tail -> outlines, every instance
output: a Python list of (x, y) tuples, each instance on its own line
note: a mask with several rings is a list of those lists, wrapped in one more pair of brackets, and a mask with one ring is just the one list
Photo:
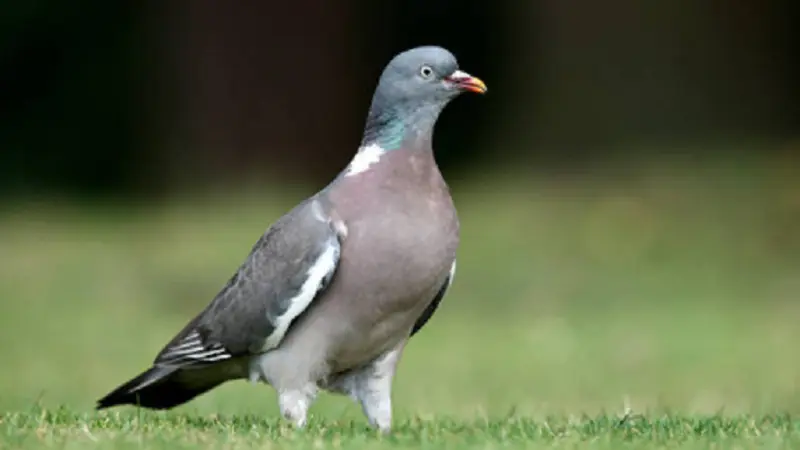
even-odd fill
[(120, 386), (104, 397), (97, 401), (96, 409), (98, 410), (118, 405), (130, 404), (153, 409), (168, 409), (185, 403), (217, 386), (227, 380), (203, 370), (183, 370), (179, 367), (155, 366)]

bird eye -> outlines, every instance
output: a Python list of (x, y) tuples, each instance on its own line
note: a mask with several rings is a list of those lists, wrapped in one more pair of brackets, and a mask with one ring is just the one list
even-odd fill
[(420, 75), (424, 78), (430, 78), (433, 74), (433, 70), (430, 66), (424, 65), (420, 68)]

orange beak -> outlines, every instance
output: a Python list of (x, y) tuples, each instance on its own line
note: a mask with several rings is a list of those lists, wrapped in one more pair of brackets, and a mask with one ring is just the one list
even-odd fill
[(483, 94), (487, 92), (487, 88), (484, 82), (478, 78), (470, 75), (467, 73), (460, 70), (456, 70), (446, 79), (464, 90), (476, 93)]

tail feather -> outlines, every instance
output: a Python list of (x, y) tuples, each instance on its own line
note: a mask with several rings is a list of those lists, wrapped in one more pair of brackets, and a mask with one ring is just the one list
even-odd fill
[(104, 397), (97, 401), (96, 409), (102, 409), (114, 406), (129, 404), (154, 409), (169, 409), (183, 404), (219, 385), (225, 380), (218, 377), (188, 376), (178, 367), (154, 366), (115, 389)]

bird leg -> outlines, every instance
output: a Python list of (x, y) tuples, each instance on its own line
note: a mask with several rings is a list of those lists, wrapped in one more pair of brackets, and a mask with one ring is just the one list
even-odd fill
[(269, 351), (253, 358), (249, 361), (247, 370), (251, 383), (263, 382), (272, 386), (277, 391), (279, 407), (282, 415), (286, 420), (291, 422), (298, 428), (304, 427), (307, 421), (307, 412), (316, 397), (318, 390), (317, 384), (308, 380), (309, 378), (302, 375), (305, 368), (295, 360), (291, 362), (284, 360), (286, 354), (276, 351)]
[(373, 376), (363, 378), (355, 393), (357, 399), (360, 403), (363, 411), (372, 426), (377, 428), (382, 432), (387, 433), (391, 430), (392, 410), (391, 390), (392, 378), (392, 374), (380, 371), (376, 371)]
[(361, 404), (362, 409), (370, 424), (384, 433), (388, 433), (391, 429), (392, 415), (392, 406), (391, 391), (393, 378), (405, 343), (405, 341), (366, 365), (352, 370), (338, 376), (324, 387), (328, 390), (347, 395)]
[(294, 424), (298, 428), (302, 428), (306, 425), (307, 419), (307, 412), (316, 397), (317, 389), (315, 385), (309, 384), (299, 389), (283, 390), (279, 392), (278, 398), (280, 410), (283, 417)]

